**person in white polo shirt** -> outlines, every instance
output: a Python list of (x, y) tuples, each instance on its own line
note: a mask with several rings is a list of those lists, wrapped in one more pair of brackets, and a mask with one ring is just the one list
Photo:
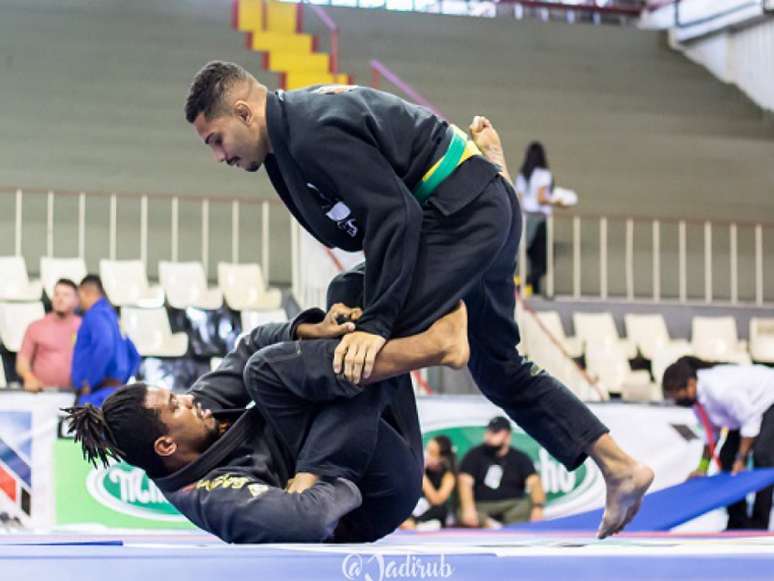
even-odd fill
[[(665, 397), (672, 399), (680, 405), (694, 408), (700, 419), (711, 425), (715, 442), (721, 428), (729, 429), (720, 457), (722, 468), (735, 474), (746, 469), (751, 454), (754, 467), (774, 467), (774, 369), (759, 365), (744, 365), (714, 364), (686, 355), (668, 367), (664, 373), (663, 386)], [(728, 507), (729, 517), (728, 528), (748, 528), (768, 530), (772, 504), (773, 486), (757, 492), (751, 516), (747, 514), (747, 507), (744, 501)], [(712, 453), (712, 445), (707, 445), (700, 466), (692, 475), (706, 474)]]

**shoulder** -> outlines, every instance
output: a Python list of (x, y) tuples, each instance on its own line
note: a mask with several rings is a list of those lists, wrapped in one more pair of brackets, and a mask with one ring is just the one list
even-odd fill
[(523, 464), (527, 464), (532, 465), (532, 461), (530, 457), (526, 454), (517, 448), (511, 447), (509, 450), (508, 456), (514, 459)]
[(548, 169), (544, 168), (535, 168), (530, 178), (530, 183), (534, 186), (541, 187), (548, 184), (552, 181), (552, 174)]

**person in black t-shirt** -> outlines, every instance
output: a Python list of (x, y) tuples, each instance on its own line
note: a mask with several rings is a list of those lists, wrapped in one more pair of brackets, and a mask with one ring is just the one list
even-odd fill
[(457, 483), (456, 474), (456, 460), (452, 443), (449, 437), (440, 435), (430, 439), (425, 448), (425, 465), (422, 488), (423, 493), (411, 517), (404, 522), (401, 528), (405, 530), (412, 530), (417, 528), (417, 523), (423, 523), (433, 521), (438, 521), (441, 527), (445, 527), (449, 511), (449, 502)]
[(545, 503), (545, 497), (540, 478), (528, 456), (511, 446), (511, 425), (509, 419), (498, 415), (488, 423), (483, 444), (471, 449), (465, 456), (460, 466), (459, 481), (460, 512), (459, 517), (460, 525), (472, 527), (491, 527), (518, 522), (542, 520)]

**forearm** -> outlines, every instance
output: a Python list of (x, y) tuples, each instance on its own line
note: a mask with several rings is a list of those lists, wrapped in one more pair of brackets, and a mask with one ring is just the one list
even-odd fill
[(533, 506), (545, 506), (546, 500), (546, 496), (539, 477), (535, 476), (528, 479), (530, 497), (532, 501)]
[(471, 477), (464, 478), (463, 476), (460, 476), (458, 489), (459, 493), (460, 506), (462, 511), (475, 511), (476, 507), (473, 492), (473, 485)]
[(742, 437), (740, 441), (740, 445), (736, 457), (739, 460), (746, 461), (747, 458), (754, 445), (756, 438), (752, 437)]
[(20, 378), (26, 381), (36, 378), (32, 372), (29, 360), (18, 354), (16, 364), (16, 371)]

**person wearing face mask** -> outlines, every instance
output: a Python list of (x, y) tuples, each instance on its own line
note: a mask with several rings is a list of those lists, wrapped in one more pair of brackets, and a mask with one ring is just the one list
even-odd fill
[(418, 528), (418, 523), (432, 523), (436, 521), (445, 528), (449, 512), (449, 502), (457, 483), (456, 472), (456, 460), (452, 443), (449, 437), (442, 435), (430, 439), (425, 448), (425, 464), (422, 487), (422, 496), (413, 512), (411, 517), (404, 522), (401, 528), (407, 530), (412, 530)]
[[(735, 474), (746, 469), (751, 454), (754, 467), (774, 467), (774, 370), (763, 365), (746, 365), (714, 364), (688, 355), (679, 359), (665, 370), (662, 384), (665, 397), (684, 407), (692, 407), (702, 423), (708, 427), (708, 441), (698, 468), (691, 473), (691, 477), (705, 476), (721, 429), (726, 428), (728, 432), (719, 454), (720, 467)], [(768, 529), (774, 488), (769, 487), (757, 493), (751, 515), (747, 515), (747, 502), (743, 500), (728, 507), (728, 529)]]
[(510, 523), (542, 520), (545, 503), (545, 496), (540, 478), (528, 456), (511, 446), (511, 425), (509, 420), (501, 415), (489, 421), (484, 437), (484, 443), (470, 450), (464, 457), (460, 467), (458, 491), (460, 500), (459, 522), (462, 526), (491, 528)]

